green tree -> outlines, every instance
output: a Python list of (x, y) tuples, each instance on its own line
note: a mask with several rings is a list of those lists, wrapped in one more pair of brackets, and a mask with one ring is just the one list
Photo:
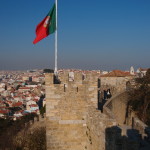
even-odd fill
[(45, 69), (44, 68), (43, 73), (54, 73), (54, 70), (52, 69)]
[(139, 118), (144, 122), (149, 125), (150, 125), (150, 69), (148, 69), (146, 74), (145, 76), (141, 78), (137, 78), (136, 81), (137, 85), (136, 88), (132, 89), (129, 93), (130, 97), (129, 104), (131, 107), (136, 113)]

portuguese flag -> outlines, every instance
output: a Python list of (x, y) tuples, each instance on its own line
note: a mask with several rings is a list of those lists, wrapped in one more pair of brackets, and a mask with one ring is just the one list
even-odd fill
[(54, 5), (45, 18), (37, 25), (36, 30), (36, 37), (34, 41), (33, 40), (33, 44), (35, 44), (41, 40), (46, 37), (50, 34), (54, 33), (56, 29), (56, 8), (55, 3)]

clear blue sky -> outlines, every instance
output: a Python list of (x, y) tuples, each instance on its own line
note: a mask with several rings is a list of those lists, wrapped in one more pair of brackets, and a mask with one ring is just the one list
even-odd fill
[[(109, 70), (116, 69), (120, 69), (124, 70), (129, 69), (132, 64), (135, 68), (140, 67), (146, 68), (150, 67), (150, 0), (58, 0), (58, 68), (68, 68)], [(35, 37), (35, 30), (36, 26), (45, 16), (53, 5), (54, 1), (55, 0), (0, 0), (0, 70), (18, 70), (38, 68), (54, 68), (54, 34), (47, 37), (35, 45), (31, 44)]]

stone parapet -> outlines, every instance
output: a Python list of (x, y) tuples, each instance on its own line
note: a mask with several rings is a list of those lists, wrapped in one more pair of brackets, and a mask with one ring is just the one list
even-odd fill
[(87, 141), (88, 145), (87, 143), (87, 150), (105, 150), (106, 143), (105, 136), (106, 136), (105, 129), (109, 127), (117, 125), (116, 124), (116, 123), (115, 119), (110, 118), (106, 115), (97, 110), (91, 105), (90, 104), (88, 108), (87, 119), (87, 127), (86, 131)]
[[(47, 146), (47, 150), (129, 150), (124, 146), (129, 144), (129, 140), (122, 137), (120, 129), (117, 126), (118, 122), (122, 121), (117, 114), (116, 110), (114, 116), (108, 108), (104, 109), (103, 113), (97, 109), (98, 104), (98, 94), (99, 86), (101, 89), (108, 85), (106, 83), (104, 79), (98, 79), (97, 75), (88, 73), (84, 79), (81, 72), (70, 73), (68, 72), (64, 72), (58, 75), (61, 84), (54, 84), (54, 74), (46, 74), (45, 77), (46, 82), (45, 86), (46, 90), (46, 130)], [(114, 86), (114, 89), (122, 86), (122, 79), (115, 79), (116, 81), (110, 81), (110, 85)], [(112, 109), (115, 107), (116, 103), (115, 102), (111, 104)], [(124, 85), (121, 90), (125, 88)], [(134, 146), (137, 144), (135, 141), (134, 145)]]
[(129, 82), (133, 80), (133, 77), (102, 77), (100, 78), (101, 80), (101, 84), (102, 90), (107, 89), (111, 89), (111, 93), (114, 94), (120, 93), (126, 91), (127, 89), (127, 82)]
[(85, 137), (86, 123), (85, 118), (87, 106), (86, 100), (85, 91), (86, 86), (82, 84), (81, 79), (81, 74), (79, 75), (75, 75), (75, 79), (76, 79), (80, 78), (80, 82), (72, 81), (67, 80), (64, 76), (63, 78), (62, 76), (63, 82), (61, 80), (61, 84), (51, 84), (46, 86), (46, 125), (47, 131), (46, 129), (47, 139), (47, 150), (81, 150), (85, 149), (86, 145), (86, 135)]

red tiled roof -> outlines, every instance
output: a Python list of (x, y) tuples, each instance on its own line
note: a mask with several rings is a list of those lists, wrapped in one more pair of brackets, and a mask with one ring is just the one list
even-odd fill
[(39, 99), (34, 99), (35, 102), (39, 101), (37, 100)]
[(14, 98), (20, 98), (18, 96), (14, 96)]
[(39, 106), (35, 104), (31, 104), (30, 107), (37, 107)]
[(139, 68), (140, 71), (147, 71), (149, 69)]
[(17, 107), (22, 106), (22, 102), (18, 102), (12, 105), (13, 107)]
[(113, 71), (108, 73), (104, 75), (101, 75), (101, 77), (121, 77), (130, 76), (134, 76), (129, 73), (131, 72), (126, 72), (119, 70), (113, 70)]
[(19, 110), (21, 111), (16, 111), (15, 114), (18, 114), (23, 112), (23, 110)]
[(4, 114), (8, 113), (8, 110), (0, 110), (0, 114)]
[(21, 87), (18, 89), (31, 89), (28, 87)]

